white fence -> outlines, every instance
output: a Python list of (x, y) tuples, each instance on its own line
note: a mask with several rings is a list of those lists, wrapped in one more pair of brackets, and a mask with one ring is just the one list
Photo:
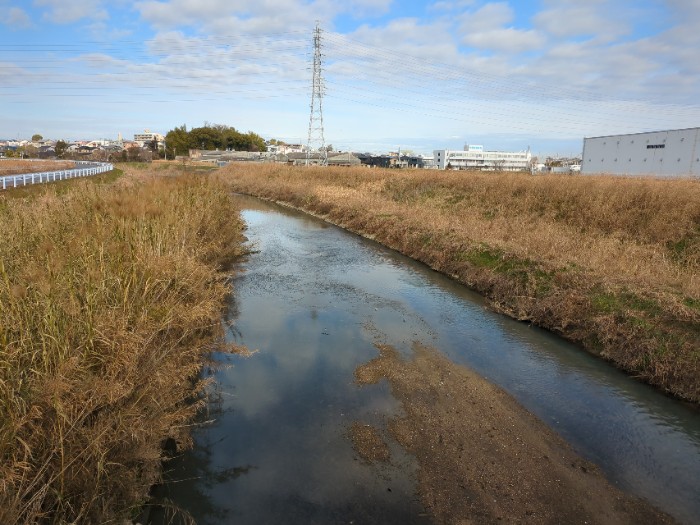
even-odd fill
[(90, 176), (111, 171), (115, 167), (110, 163), (106, 163), (83, 161), (75, 161), (76, 168), (65, 170), (14, 175), (0, 177), (0, 189), (16, 188), (32, 184), (36, 184), (52, 182), (73, 178)]

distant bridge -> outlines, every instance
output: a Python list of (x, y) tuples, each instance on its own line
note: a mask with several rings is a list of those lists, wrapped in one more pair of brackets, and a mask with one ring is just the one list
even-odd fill
[(11, 188), (23, 187), (28, 185), (52, 182), (74, 178), (91, 176), (110, 171), (115, 167), (110, 163), (83, 161), (75, 161), (76, 167), (72, 169), (4, 176), (0, 177), (0, 189), (5, 190)]

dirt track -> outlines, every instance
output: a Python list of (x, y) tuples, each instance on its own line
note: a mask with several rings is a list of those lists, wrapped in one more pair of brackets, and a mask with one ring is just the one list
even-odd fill
[(647, 503), (624, 494), (609, 483), (595, 466), (577, 456), (564, 441), (502, 391), (468, 369), (453, 363), (433, 349), (417, 345), (413, 359), (407, 362), (391, 347), (381, 345), (379, 357), (357, 368), (355, 374), (358, 384), (373, 384), (385, 378), (389, 381), (394, 396), (401, 402), (405, 415), (389, 421), (389, 430), (400, 444), (417, 457), (420, 467), (418, 480), (420, 497), (436, 523), (463, 524), (479, 523), (618, 524), (673, 523), (672, 519), (656, 510)]

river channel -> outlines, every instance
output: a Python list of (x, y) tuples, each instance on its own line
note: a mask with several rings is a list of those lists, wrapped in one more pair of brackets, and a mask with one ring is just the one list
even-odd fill
[(645, 499), (683, 523), (700, 523), (700, 415), (697, 410), (664, 396), (554, 335), (489, 311), (481, 297), (424, 266), (383, 247), (304, 214), (243, 196), (236, 196), (248, 227), (247, 235), (255, 252), (241, 265), (227, 315), (227, 333), (230, 340), (258, 351), (250, 357), (217, 355), (212, 400), (200, 426), (193, 431), (195, 448), (169, 463), (166, 483), (160, 495), (189, 512), (198, 524), (239, 523), (428, 523), (428, 517), (415, 493), (416, 461), (390, 439), (391, 462), (370, 464), (357, 456), (348, 432), (356, 420), (386, 429), (386, 419), (400, 410), (386, 383), (358, 387), (352, 375), (356, 367), (378, 356), (377, 344), (389, 344), (408, 356), (415, 342), (433, 347), (498, 385), (567, 440), (579, 454), (599, 465), (610, 481), (621, 489)]

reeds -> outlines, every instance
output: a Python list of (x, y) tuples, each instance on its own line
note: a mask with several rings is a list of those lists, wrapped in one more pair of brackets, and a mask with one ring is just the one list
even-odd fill
[(160, 472), (161, 444), (167, 437), (187, 441), (183, 430), (197, 409), (202, 386), (198, 378), (204, 357), (219, 342), (221, 310), (229, 288), (221, 271), (241, 252), (241, 221), (225, 188), (199, 177), (154, 178), (140, 175), (107, 186), (79, 180), (60, 195), (50, 188), (31, 199), (1, 199), (0, 208), (0, 352), (0, 523), (98, 523), (127, 518), (143, 501)]
[(71, 161), (41, 160), (3, 159), (0, 162), (0, 177), (10, 175), (32, 173), (70, 169), (75, 168), (75, 163)]
[(373, 238), (461, 281), (485, 295), (497, 310), (564, 335), (637, 376), (683, 398), (700, 402), (700, 186), (697, 180), (660, 180), (603, 176), (532, 175), (517, 173), (446, 172), (415, 170), (400, 171), (359, 168), (297, 168), (276, 165), (258, 166), (240, 164), (227, 167), (221, 175), (238, 191), (268, 198), (310, 211), (344, 227)]

